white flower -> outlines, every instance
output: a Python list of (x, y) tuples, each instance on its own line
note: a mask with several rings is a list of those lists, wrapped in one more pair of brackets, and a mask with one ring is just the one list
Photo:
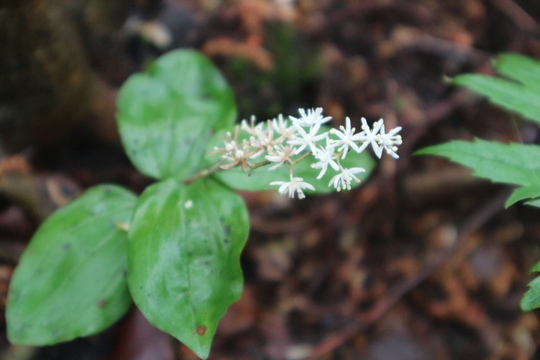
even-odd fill
[(355, 133), (356, 129), (351, 127), (351, 122), (349, 117), (346, 117), (346, 126), (340, 126), (340, 130), (334, 129), (330, 130), (331, 133), (336, 135), (340, 138), (337, 140), (331, 140), (332, 146), (340, 147), (339, 151), (343, 152), (342, 159), (344, 159), (349, 151), (349, 147), (353, 148), (355, 151), (359, 152), (359, 148), (355, 141), (356, 140)]
[(317, 149), (313, 154), (319, 161), (311, 165), (311, 167), (317, 169), (321, 169), (321, 171), (317, 177), (317, 179), (321, 179), (324, 175), (328, 168), (329, 164), (334, 170), (339, 171), (339, 167), (335, 160), (334, 149), (332, 146), (327, 146), (323, 149)]
[(273, 125), (272, 121), (268, 120), (265, 128), (265, 126), (262, 123), (257, 125), (253, 130), (253, 136), (250, 137), (249, 143), (253, 151), (251, 158), (255, 158), (261, 156), (265, 152), (272, 148), (275, 145), (281, 142), (274, 140), (274, 132)]
[[(247, 160), (252, 156), (250, 144), (245, 140), (240, 144), (238, 144), (238, 136), (239, 128), (237, 125), (234, 134), (227, 132), (225, 138), (223, 139), (224, 147), (214, 147), (214, 151), (210, 152), (213, 154), (222, 154), (218, 164), (220, 168), (226, 170), (234, 167), (240, 165), (244, 172), (251, 164)], [(228, 161), (228, 163), (221, 165), (222, 161)]]
[(365, 118), (361, 118), (362, 125), (361, 126), (362, 132), (356, 134), (355, 139), (358, 142), (363, 142), (363, 144), (358, 148), (357, 152), (360, 153), (368, 146), (371, 145), (374, 152), (380, 158), (379, 154), (381, 149), (380, 149), (377, 141), (378, 139), (377, 135), (379, 131), (383, 125), (383, 118), (373, 124), (373, 130), (371, 130)]
[(275, 141), (277, 142), (281, 142), (285, 140), (289, 140), (293, 138), (293, 136), (296, 131), (296, 130), (292, 125), (291, 123), (286, 120), (284, 120), (283, 116), (280, 114), (277, 118), (272, 120), (272, 125), (274, 129), (275, 132), (281, 136)]
[(321, 134), (317, 134), (320, 128), (320, 124), (312, 125), (307, 132), (300, 126), (294, 124), (297, 131), (296, 135), (292, 139), (288, 141), (289, 144), (295, 146), (299, 146), (294, 152), (294, 154), (298, 154), (304, 150), (305, 148), (309, 146), (311, 152), (314, 153), (317, 149), (316, 142), (321, 140), (327, 137), (327, 132)]
[(259, 131), (260, 131), (262, 127), (262, 123), (256, 124), (255, 125), (256, 117), (252, 114), (249, 124), (244, 118), (241, 123), (240, 125), (241, 129), (251, 135), (256, 135), (258, 130)]
[(249, 152), (249, 145), (245, 141), (240, 148), (237, 144), (233, 141), (226, 145), (226, 149), (232, 147), (232, 149), (221, 156), (221, 159), (230, 162), (219, 167), (225, 170), (235, 167), (239, 164), (244, 172), (251, 164), (247, 160), (252, 156)]
[(354, 175), (361, 172), (365, 172), (365, 169), (357, 167), (348, 169), (341, 167), (341, 173), (333, 177), (329, 183), (329, 186), (334, 186), (338, 192), (342, 190), (351, 190), (351, 181), (354, 179), (358, 184), (361, 181)]
[(293, 177), (291, 173), (290, 181), (275, 181), (270, 183), (270, 185), (274, 186), (280, 186), (278, 190), (281, 195), (287, 195), (291, 198), (293, 198), (296, 192), (298, 194), (298, 198), (301, 199), (305, 198), (305, 193), (304, 195), (303, 189), (308, 189), (313, 191), (316, 189), (312, 185), (308, 183), (303, 181), (303, 178), (297, 177)]
[(304, 127), (307, 127), (315, 125), (321, 125), (329, 121), (332, 117), (323, 117), (322, 114), (323, 108), (319, 107), (315, 109), (308, 109), (306, 114), (305, 109), (298, 109), (301, 116), (300, 118), (297, 118), (290, 116), (290, 118), (294, 124)]
[[(250, 121), (243, 120), (241, 124), (235, 127), (234, 134), (227, 133), (222, 147), (215, 147), (213, 153), (222, 155), (217, 166), (224, 170), (239, 166), (244, 171), (253, 171), (265, 164), (264, 169), (275, 170), (285, 165), (290, 168), (290, 181), (272, 181), (270, 185), (279, 187), (278, 192), (292, 197), (305, 198), (304, 189), (315, 190), (314, 186), (293, 175), (293, 167), (311, 155), (315, 158), (310, 160), (311, 168), (318, 170), (317, 180), (323, 179), (330, 166), (337, 173), (327, 185), (338, 190), (350, 190), (354, 181), (359, 183), (358, 174), (366, 170), (360, 167), (344, 168), (340, 163), (341, 159), (345, 159), (350, 150), (360, 153), (370, 146), (379, 159), (384, 151), (394, 158), (398, 158), (397, 152), (398, 146), (402, 144), (401, 126), (386, 133), (383, 119), (378, 120), (370, 127), (365, 118), (361, 118), (361, 131), (357, 133), (348, 116), (340, 128), (327, 131), (323, 124), (329, 121), (331, 117), (323, 117), (323, 108), (299, 109), (300, 117), (287, 119), (281, 115), (264, 123), (255, 123), (255, 117), (251, 117)], [(245, 132), (239, 139), (239, 131)], [(263, 156), (265, 161), (260, 161)]]
[(396, 145), (402, 145), (402, 139), (401, 135), (396, 134), (403, 128), (397, 127), (393, 129), (388, 133), (385, 133), (384, 123), (381, 128), (380, 132), (377, 137), (377, 140), (380, 146), (379, 154), (378, 156), (380, 159), (382, 152), (383, 148), (387, 153), (387, 154), (397, 159), (399, 157), (396, 152), (398, 148)]
[(285, 162), (289, 161), (289, 160), (292, 155), (293, 149), (290, 145), (284, 146), (280, 145), (276, 145), (273, 150), (269, 150), (269, 155), (265, 156), (266, 160), (277, 163), (269, 168), (268, 170), (273, 170), (278, 168), (282, 166)]

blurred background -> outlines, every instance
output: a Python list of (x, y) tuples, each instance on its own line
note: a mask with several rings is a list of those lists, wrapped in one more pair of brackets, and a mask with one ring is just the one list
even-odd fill
[(219, 326), (210, 359), (244, 359), (427, 360), (431, 359), (512, 360), (540, 359), (540, 327), (537, 314), (520, 312), (519, 302), (531, 278), (528, 269), (540, 259), (540, 210), (519, 205), (503, 210), (510, 188), (473, 178), (470, 171), (440, 158), (411, 156), (415, 149), (456, 139), (480, 138), (505, 142), (539, 143), (538, 127), (494, 106), (465, 90), (448, 85), (444, 79), (466, 72), (494, 74), (489, 61), (501, 52), (518, 52), (540, 60), (540, 1), (534, 0), (129, 0), (0, 0), (0, 309), (0, 359), (72, 359), (143, 360), (196, 359), (190, 350), (149, 325), (134, 308), (113, 328), (95, 336), (45, 348), (11, 346), (6, 340), (4, 315), (7, 290), (14, 267), (37, 226), (54, 210), (90, 186), (110, 181), (139, 192), (152, 181), (136, 172), (122, 152), (115, 123), (115, 102), (118, 89), (128, 76), (168, 50), (187, 47), (199, 49), (219, 67), (235, 91), (241, 119), (256, 114), (259, 119), (273, 118), (280, 114), (297, 116), (298, 108), (323, 107), (335, 127), (341, 125), (346, 116), (374, 121), (384, 117), (387, 127), (403, 126), (399, 160), (385, 156), (369, 180), (355, 191), (291, 201), (272, 192), (242, 194), (250, 207), (251, 234), (242, 258), (246, 286), (242, 298), (231, 307)]

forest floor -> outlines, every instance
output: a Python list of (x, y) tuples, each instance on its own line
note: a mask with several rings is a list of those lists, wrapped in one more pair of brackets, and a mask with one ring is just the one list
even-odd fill
[[(281, 1), (262, 0), (214, 1), (168, 1), (136, 31), (145, 41), (132, 37), (124, 48), (127, 65), (119, 72), (96, 63), (91, 64), (113, 90), (132, 72), (157, 55), (179, 45), (199, 48), (218, 65), (236, 92), (241, 119), (256, 114), (259, 119), (273, 118), (280, 114), (296, 116), (299, 108), (323, 107), (335, 127), (341, 125), (345, 116), (373, 121), (383, 117), (388, 127), (401, 126), (404, 143), (399, 149), (399, 160), (385, 157), (364, 185), (353, 191), (291, 200), (272, 192), (242, 194), (250, 209), (251, 233), (241, 259), (246, 283), (241, 299), (231, 307), (220, 323), (209, 360), (241, 359), (428, 360), (515, 360), (540, 359), (540, 324), (536, 312), (523, 313), (518, 305), (532, 277), (528, 271), (540, 258), (540, 210), (519, 205), (504, 209), (504, 202), (511, 189), (472, 177), (470, 171), (440, 158), (412, 155), (418, 148), (455, 139), (471, 140), (477, 138), (508, 142), (539, 143), (539, 129), (463, 89), (449, 85), (444, 79), (466, 72), (494, 74), (489, 61), (502, 52), (518, 52), (540, 60), (540, 4), (537, 0), (521, 1), (500, 0), (410, 1), (365, 0)], [(149, 325), (135, 308), (118, 324), (101, 335), (41, 349), (11, 348), (2, 332), (1, 348), (10, 359), (87, 359), (136, 360), (197, 359), (190, 350)], [(104, 147), (88, 141), (85, 149), (64, 151), (60, 157), (28, 146), (22, 160), (14, 158), (1, 164), (4, 171), (53, 175), (60, 185), (71, 182), (81, 189), (102, 182), (117, 182), (139, 191), (150, 181), (135, 172), (117, 147)], [(5, 199), (0, 212), (0, 300), (4, 308), (8, 284), (17, 259), (39, 222), (22, 204)], [(161, 46), (161, 26), (169, 30), (169, 42)]]

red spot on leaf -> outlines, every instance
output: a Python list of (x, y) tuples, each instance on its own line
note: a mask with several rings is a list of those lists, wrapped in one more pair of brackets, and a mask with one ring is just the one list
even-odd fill
[(196, 330), (196, 334), (200, 336), (202, 336), (206, 333), (207, 327), (204, 325), (199, 325)]

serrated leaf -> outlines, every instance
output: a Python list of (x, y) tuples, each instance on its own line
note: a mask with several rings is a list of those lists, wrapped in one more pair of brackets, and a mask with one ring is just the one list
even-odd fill
[(506, 202), (505, 206), (508, 207), (519, 201), (530, 199), (535, 199), (540, 198), (540, 184), (534, 184), (530, 185), (516, 189), (511, 195)]
[(448, 158), (453, 161), (473, 169), (476, 176), (488, 179), (494, 182), (511, 184), (524, 186), (533, 185), (540, 185), (540, 146), (534, 145), (527, 145), (514, 143), (506, 144), (478, 139), (473, 142), (456, 140), (443, 144), (432, 146), (419, 150), (414, 154), (423, 155), (436, 155)]
[(158, 328), (172, 335), (192, 349), (201, 358), (207, 358), (218, 322), (230, 304), (238, 299), (241, 294), (243, 282), (239, 261), (240, 254), (247, 238), (249, 224), (247, 210), (242, 199), (228, 188), (212, 180), (200, 180), (187, 186), (169, 180), (154, 184), (143, 193), (137, 205), (129, 235), (129, 286), (135, 302), (149, 321)]
[(453, 78), (452, 83), (464, 86), (475, 92), (487, 97), (492, 102), (502, 107), (515, 112), (530, 120), (540, 123), (540, 93), (534, 89), (526, 87), (519, 83), (500, 78), (477, 74), (464, 74)]
[[(528, 284), (529, 288), (521, 301), (520, 306), (523, 311), (530, 311), (536, 308), (540, 307), (540, 277), (537, 277), (532, 281)], [(531, 273), (540, 271), (540, 260), (532, 267), (530, 271)]]
[(31, 345), (47, 345), (97, 333), (108, 327), (122, 316), (130, 306), (131, 300), (126, 281), (127, 255), (127, 233), (118, 227), (118, 223), (128, 223), (137, 197), (126, 189), (112, 185), (101, 185), (88, 190), (78, 198), (60, 209), (45, 221), (32, 238), (15, 271), (10, 285), (6, 315), (9, 340), (13, 343)]
[(501, 74), (509, 78), (509, 79), (498, 78), (490, 76), (477, 74), (466, 74), (455, 77), (452, 81), (453, 83), (465, 86), (478, 93), (489, 98), (492, 102), (509, 110), (514, 111), (531, 120), (540, 123), (540, 106), (538, 105), (540, 100), (540, 62), (526, 56), (518, 54), (508, 53), (498, 56), (494, 62), (495, 69)]
[[(290, 167), (286, 165), (273, 170), (268, 170), (274, 164), (271, 164), (258, 168), (250, 174), (237, 167), (219, 172), (213, 175), (219, 181), (234, 189), (252, 191), (275, 190), (278, 188), (269, 184), (274, 181), (289, 181), (290, 177)], [(315, 169), (310, 166), (317, 161), (314, 157), (310, 156), (294, 166), (294, 176), (303, 178), (305, 182), (312, 184), (316, 191), (306, 190), (306, 193), (322, 194), (334, 191), (336, 189), (328, 186), (329, 182), (336, 173), (330, 166), (328, 170), (321, 179), (316, 179), (321, 169)], [(358, 167), (363, 167), (366, 171), (357, 175), (362, 182), (366, 180), (370, 175), (375, 166), (375, 161), (366, 151), (359, 154), (351, 150), (345, 159), (340, 161), (345, 168)], [(223, 140), (227, 131), (221, 131), (215, 135), (210, 144), (209, 149), (216, 147), (223, 147)], [(206, 161), (209, 167), (218, 163), (221, 154), (212, 154), (209, 150)], [(255, 159), (251, 159), (250, 162), (255, 163), (266, 160), (263, 155)], [(245, 133), (239, 136), (239, 142), (248, 137)], [(351, 184), (353, 189), (361, 184), (353, 181)], [(330, 128), (322, 126), (320, 132), (328, 131)]]
[(233, 93), (221, 75), (210, 61), (200, 54), (191, 50), (178, 50), (166, 54), (154, 62), (145, 73), (133, 74), (121, 88), (118, 98), (118, 124), (122, 140), (128, 156), (135, 166), (144, 174), (159, 179), (173, 178), (183, 180), (202, 168), (208, 141), (216, 131), (232, 124), (237, 116)]
[(530, 311), (540, 307), (540, 277), (537, 277), (528, 284), (529, 288), (525, 293), (520, 303), (520, 306), (523, 311)]
[(498, 56), (497, 57), (494, 62), (494, 66), (498, 72), (520, 83), (534, 91), (540, 94), (540, 62), (525, 55), (513, 53), (506, 53)]

